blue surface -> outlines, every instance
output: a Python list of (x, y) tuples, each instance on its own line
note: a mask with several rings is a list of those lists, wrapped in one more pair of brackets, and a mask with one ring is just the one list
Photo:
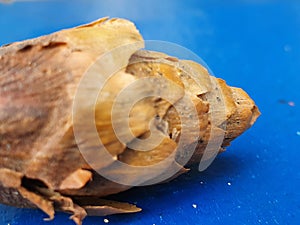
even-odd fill
[[(226, 152), (218, 156), (210, 168), (201, 174), (196, 170), (168, 184), (136, 189), (119, 195), (119, 199), (136, 203), (144, 209), (140, 214), (108, 216), (109, 224), (117, 225), (126, 224), (140, 225), (181, 224), (300, 224), (300, 165), (299, 161), (300, 125), (300, 2), (286, 1), (226, 1), (171, 1), (140, 1), (136, 0), (126, 1), (73, 1), (58, 1), (24, 2), (0, 5), (0, 25), (1, 29), (0, 44), (2, 44), (37, 36), (90, 21), (105, 16), (129, 18), (135, 22), (145, 39), (154, 39), (174, 42), (189, 48), (203, 58), (217, 76), (224, 78), (230, 85), (243, 87), (257, 103), (262, 113), (255, 126), (233, 142)], [(37, 210), (22, 210), (0, 205), (0, 225), (16, 225), (47, 224), (51, 225), (72, 224), (67, 215), (58, 213), (56, 219), (50, 222), (42, 222), (44, 214)], [(104, 224), (103, 219), (91, 217), (84, 221), (85, 225)], [(194, 209), (193, 204), (198, 205)]]

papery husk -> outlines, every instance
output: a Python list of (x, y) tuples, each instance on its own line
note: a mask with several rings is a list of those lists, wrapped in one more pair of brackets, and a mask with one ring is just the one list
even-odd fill
[[(132, 187), (113, 182), (99, 175), (83, 157), (78, 149), (73, 130), (72, 107), (78, 85), (85, 73), (98, 57), (120, 46), (129, 45), (121, 59), (112, 55), (113, 60), (119, 61), (128, 65), (109, 79), (102, 90), (96, 103), (95, 120), (100, 139), (109, 152), (115, 159), (134, 166), (146, 166), (155, 164), (172, 154), (178, 143), (181, 133), (181, 123), (178, 113), (171, 103), (154, 96), (141, 100), (130, 113), (130, 127), (135, 137), (146, 138), (149, 134), (149, 122), (154, 118), (158, 118), (155, 124), (157, 134), (163, 141), (151, 151), (143, 152), (131, 149), (117, 138), (112, 127), (110, 112), (119, 90), (142, 77), (165, 77), (185, 89), (189, 94), (197, 110), (200, 126), (190, 132), (199, 132), (199, 140), (185, 140), (186, 145), (196, 143), (196, 150), (186, 166), (179, 165), (180, 169), (171, 179), (187, 171), (187, 166), (200, 161), (209, 140), (213, 140), (217, 130), (223, 130), (225, 137), (222, 146), (217, 150), (222, 151), (234, 139), (251, 126), (260, 114), (253, 101), (243, 90), (227, 86), (224, 81), (210, 76), (207, 70), (199, 64), (189, 61), (180, 61), (164, 54), (140, 50), (143, 46), (143, 40), (133, 23), (123, 19), (110, 19), (104, 18), (90, 24), (62, 31), (34, 39), (11, 44), (0, 48), (0, 203), (21, 207), (41, 208), (53, 220), (56, 209), (70, 213), (76, 224), (80, 224), (86, 215), (104, 215), (137, 212), (142, 209), (128, 203), (120, 203), (102, 199), (106, 196), (127, 190)], [(211, 123), (211, 104), (209, 96), (221, 93), (222, 105), (225, 110), (224, 118), (216, 123)], [(179, 62), (197, 72), (201, 87), (189, 79), (189, 74), (178, 67)], [(184, 94), (180, 92), (174, 92), (173, 101), (178, 103)], [(180, 163), (180, 155), (175, 155), (174, 160)], [(218, 87), (218, 92), (212, 88), (212, 82)], [(122, 124), (122, 116), (120, 120), (115, 122)], [(98, 168), (105, 166), (99, 163)], [(162, 89), (159, 85), (154, 88)]]

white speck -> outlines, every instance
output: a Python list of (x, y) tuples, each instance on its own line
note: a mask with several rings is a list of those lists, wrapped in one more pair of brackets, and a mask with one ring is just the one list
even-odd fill
[(197, 204), (192, 204), (192, 207), (196, 209), (197, 208)]
[(300, 131), (297, 131), (296, 133), (299, 137), (300, 135)]
[(228, 182), (227, 185), (230, 186), (232, 185), (231, 182)]
[(105, 218), (103, 221), (105, 222), (103, 223), (109, 223), (109, 220)]
[(201, 180), (200, 184), (204, 184), (203, 180), (202, 182)]
[(295, 102), (291, 101), (289, 101), (288, 104), (289, 106), (294, 107), (295, 106)]
[(240, 209), (242, 207), (239, 205), (236, 207)]

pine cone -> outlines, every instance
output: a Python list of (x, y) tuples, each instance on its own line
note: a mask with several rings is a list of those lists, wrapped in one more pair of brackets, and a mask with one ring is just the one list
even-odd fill
[[(26, 207), (39, 208), (49, 215), (49, 219), (53, 219), (55, 210), (61, 210), (72, 214), (71, 218), (79, 225), (86, 215), (102, 215), (137, 212), (142, 210), (134, 205), (102, 199), (106, 196), (127, 190), (133, 186), (150, 184), (168, 181), (187, 171), (189, 165), (201, 162), (202, 169), (206, 168), (218, 152), (223, 151), (228, 144), (252, 125), (260, 114), (254, 103), (243, 90), (227, 86), (223, 80), (210, 76), (207, 70), (201, 65), (191, 61), (180, 60), (162, 53), (141, 50), (144, 45), (143, 40), (133, 23), (122, 19), (110, 19), (104, 18), (90, 24), (62, 31), (34, 39), (11, 44), (0, 48), (0, 202), (18, 207)], [(116, 67), (122, 68), (117, 71), (112, 71)], [(115, 105), (117, 96), (120, 100)]]

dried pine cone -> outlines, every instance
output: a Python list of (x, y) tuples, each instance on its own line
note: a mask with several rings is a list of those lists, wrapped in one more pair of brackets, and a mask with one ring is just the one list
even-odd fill
[[(39, 208), (49, 215), (49, 219), (53, 219), (55, 210), (61, 210), (72, 214), (71, 218), (78, 224), (88, 215), (103, 215), (136, 212), (141, 210), (132, 204), (104, 200), (102, 197), (129, 189), (134, 184), (145, 184), (165, 181), (185, 172), (184, 166), (203, 161), (204, 168), (217, 151), (222, 151), (234, 139), (251, 126), (259, 115), (259, 111), (253, 102), (243, 90), (227, 86), (224, 81), (210, 76), (205, 68), (193, 61), (182, 61), (160, 53), (140, 50), (143, 46), (143, 39), (132, 23), (122, 19), (110, 19), (104, 18), (90, 24), (2, 47), (0, 53), (0, 202), (13, 206)], [(83, 77), (87, 74), (93, 74), (93, 70), (100, 72), (108, 70), (111, 64), (125, 66), (107, 79), (96, 101), (94, 118), (97, 135), (105, 148), (110, 154), (112, 161), (94, 160), (95, 154), (100, 151), (97, 144), (92, 141), (93, 134), (89, 132), (87, 116), (92, 107), (87, 91), (83, 95), (78, 95), (78, 87), (84, 87), (92, 93), (97, 93), (97, 85), (93, 85), (93, 79), (85, 83)], [(150, 167), (161, 162), (166, 158), (170, 158), (175, 169), (172, 174), (162, 171), (156, 177), (155, 172), (147, 171), (152, 178), (143, 183), (140, 174), (130, 173), (113, 166), (115, 161), (122, 162), (135, 168)], [(124, 95), (114, 115), (114, 124), (112, 124), (112, 113), (115, 99), (121, 90), (132, 84), (135, 90)], [(140, 93), (146, 93), (147, 97), (137, 102), (128, 113), (128, 121), (124, 119), (124, 111)], [(118, 182), (110, 180), (99, 171), (116, 174), (127, 182)], [(106, 55), (108, 61), (96, 63), (99, 56)], [(120, 55), (114, 53), (115, 48), (126, 46)], [(147, 81), (134, 87), (134, 82), (146, 77)], [(155, 141), (159, 140), (158, 144), (152, 146), (152, 142), (143, 142), (150, 137)], [(130, 137), (123, 125), (129, 125), (132, 135)], [(115, 128), (122, 133), (117, 138)], [(148, 147), (151, 151), (137, 151)], [(83, 147), (88, 147), (88, 151), (82, 152)], [(168, 95), (169, 101), (162, 97)], [(161, 171), (165, 167), (156, 167)], [(119, 141), (120, 136), (125, 142)], [(182, 150), (174, 151), (178, 147)], [(186, 105), (187, 101), (193, 104)], [(187, 95), (189, 100), (184, 100)]]

